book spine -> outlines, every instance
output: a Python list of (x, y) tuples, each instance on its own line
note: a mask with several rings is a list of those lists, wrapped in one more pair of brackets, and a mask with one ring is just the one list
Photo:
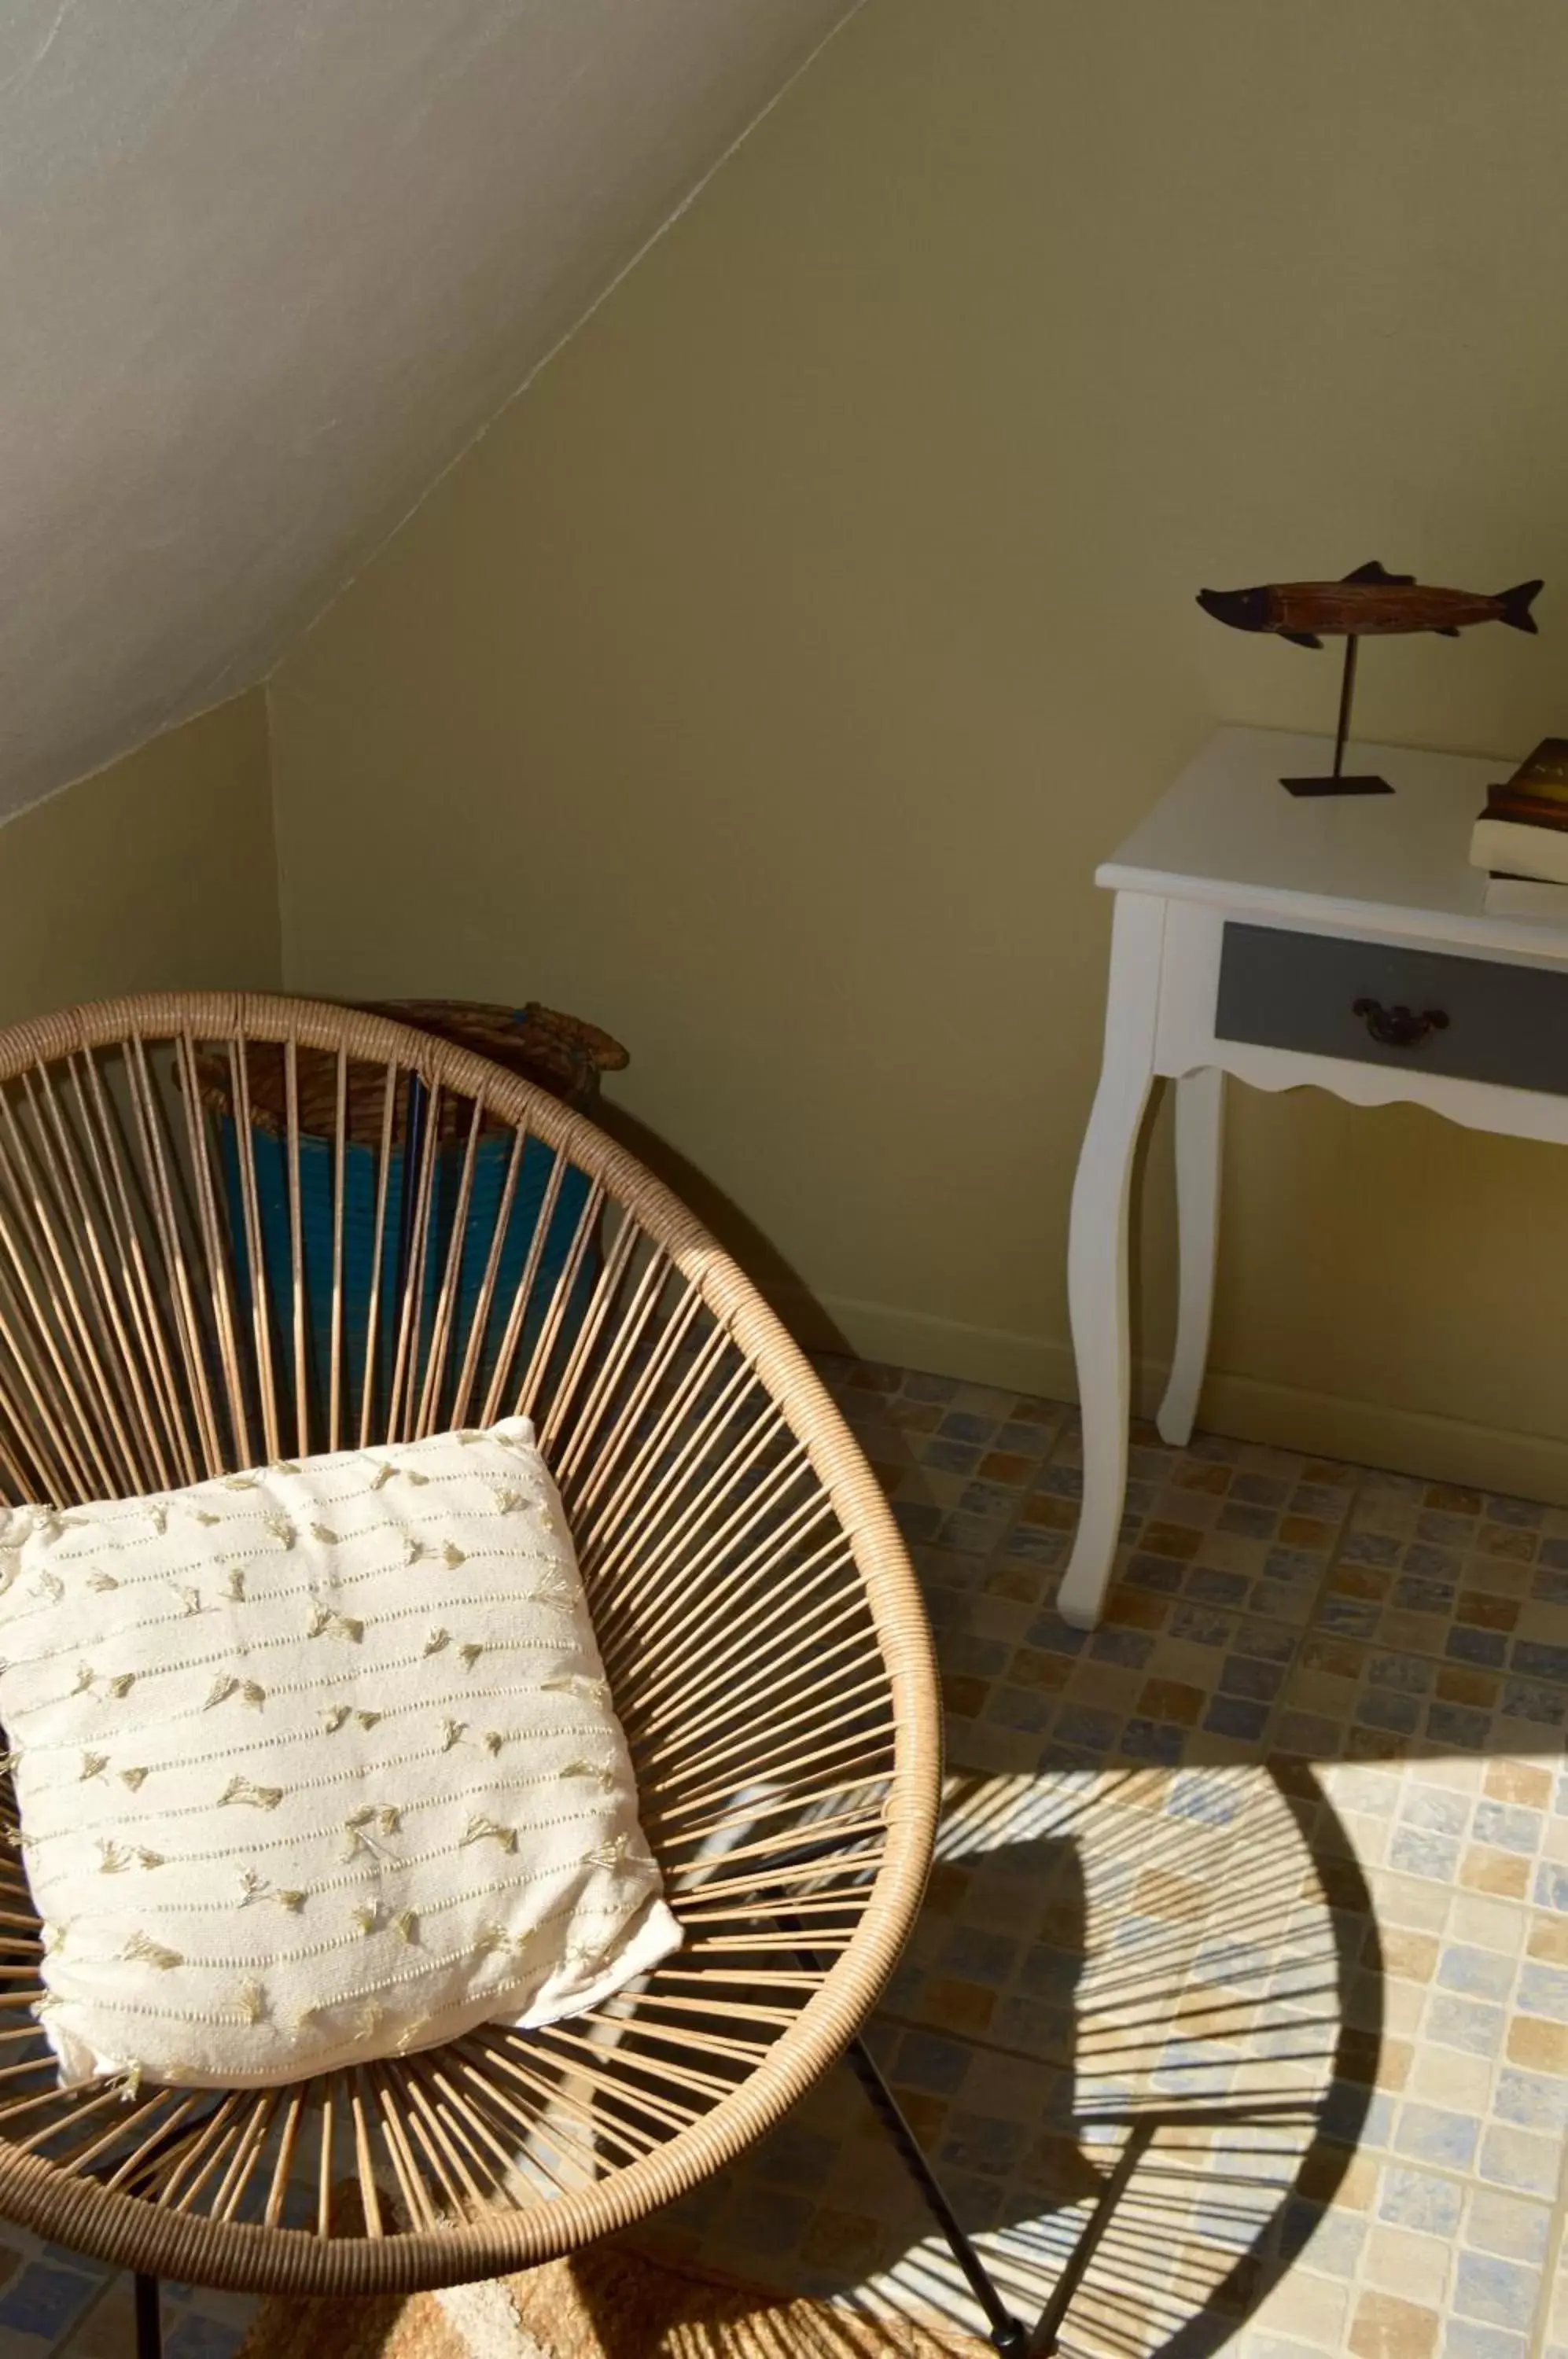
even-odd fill
[(1568, 780), (1559, 780), (1552, 777), (1526, 778), (1517, 777), (1499, 783), (1488, 791), (1507, 797), (1517, 796), (1528, 799), (1568, 804)]
[(1561, 801), (1520, 793), (1510, 788), (1490, 791), (1484, 815), (1487, 819), (1568, 831), (1568, 800)]

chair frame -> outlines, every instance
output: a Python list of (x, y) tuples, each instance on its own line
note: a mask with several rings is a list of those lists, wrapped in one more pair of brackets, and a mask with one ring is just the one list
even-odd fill
[[(736, 2158), (845, 2052), (985, 2311), (998, 2351), (1028, 2349), (858, 2034), (913, 1924), (931, 1855), (941, 1777), (940, 1713), (928, 1624), (901, 1539), (869, 1468), (812, 1369), (763, 1298), (668, 1189), (580, 1113), (464, 1048), (361, 1010), (270, 995), (144, 995), (78, 1008), (0, 1031), (0, 1496), (72, 1499), (158, 1487), (257, 1462), (257, 1457), (353, 1445), (356, 1426), (344, 1373), (342, 1234), (350, 1068), (385, 1072), (384, 1171), (400, 1090), (406, 1094), (404, 1234), (395, 1298), (399, 1378), (379, 1425), (367, 1345), (360, 1442), (432, 1431), (451, 1394), (436, 1348), (455, 1357), (454, 1252), (449, 1247), (420, 1379), (420, 1309), (430, 1254), (439, 1106), (468, 1108), (460, 1227), (483, 1123), (510, 1129), (514, 1171), (528, 1138), (587, 1176), (591, 1195), (519, 1392), (485, 1408), (534, 1413), (572, 1514), (591, 1446), (620, 1432), (604, 1407), (671, 1298), (670, 1336), (706, 1318), (714, 1370), (728, 1353), (836, 1533), (846, 1582), (869, 1619), (888, 1723), (876, 1822), (855, 1819), (854, 1892), (833, 1892), (832, 1851), (801, 1856), (798, 1829), (746, 1843), (766, 1902), (727, 1904), (751, 1953), (766, 1941), (778, 1965), (735, 2000), (723, 2037), (703, 2030), (716, 1998), (664, 1999), (698, 2012), (652, 2023), (655, 2054), (585, 2046), (607, 2091), (620, 2068), (646, 2120), (676, 2125), (673, 2135), (631, 2140), (619, 2115), (615, 2167), (515, 2209), (463, 2202), (479, 2137), (495, 2147), (494, 2119), (431, 2066), (403, 2086), (379, 2068), (273, 2092), (154, 2093), (105, 2131), (102, 2093), (6, 2095), (5, 2080), (39, 2069), (0, 2047), (0, 2212), (136, 2275), (138, 2359), (160, 2349), (158, 2278), (295, 2295), (410, 2292), (528, 2268), (628, 2225)], [(227, 1054), (243, 1140), (252, 1052), (282, 1050), (291, 1229), (292, 1353), (270, 1337), (269, 1272), (255, 1214), (255, 1141), (243, 1234), (224, 1237), (199, 1054)], [(329, 1409), (310, 1409), (300, 1215), (300, 1061), (334, 1060), (332, 1352)], [(856, 1740), (819, 1725), (840, 1694), (833, 1647), (815, 1668), (810, 1727), (785, 1755), (789, 1774), (852, 1777)], [(315, 2234), (280, 2224), (302, 2119), (319, 2103), (321, 2207)], [(101, 1069), (121, 1057), (151, 1225), (131, 1217)], [(333, 2234), (328, 2184), (335, 2124), (351, 2131), (365, 2233)], [(565, 1299), (585, 1268), (589, 1231), (615, 1213), (621, 1227), (593, 1285), (582, 1340), (557, 1347)], [(2, 2007), (35, 2001), (38, 1944), (11, 1934)], [(0, 1855), (0, 1923), (24, 1925), (32, 1905), (19, 1861)], [(656, 1468), (637, 1513), (654, 1521), (681, 1497), (677, 1471)], [(755, 1561), (789, 1584), (793, 1546), (765, 1525)], [(235, 2217), (248, 2182), (276, 2146), (264, 2221)], [(40, 2149), (91, 2112), (90, 2136), (60, 2161)], [(389, 2234), (376, 2178), (388, 2165), (407, 2219)], [(172, 1053), (177, 1112), (159, 1104), (151, 1060)], [(174, 1215), (170, 1165), (182, 1154), (194, 1227)], [(474, 1421), (472, 1342), (451, 1423)], [(193, 2190), (223, 2172), (215, 2217), (195, 2214)], [(6, 2125), (43, 2106), (47, 2126), (11, 2145)], [(246, 1335), (237, 1272), (248, 1257), (254, 1333)], [(593, 1340), (630, 1332), (593, 1364)], [(635, 1752), (640, 1726), (616, 1690)], [(80, 2175), (103, 2153), (113, 2179)], [(426, 2183), (454, 2198), (439, 2217)], [(733, 1449), (719, 1471), (751, 1468)]]

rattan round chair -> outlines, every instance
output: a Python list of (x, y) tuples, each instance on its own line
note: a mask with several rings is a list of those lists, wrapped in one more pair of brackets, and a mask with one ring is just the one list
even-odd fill
[(470, 1052), (373, 1016), (285, 997), (177, 994), (103, 1003), (0, 1032), (0, 1489), (13, 1502), (129, 1495), (275, 1459), (530, 1414), (564, 1496), (612, 1688), (637, 1767), (644, 1822), (688, 1940), (643, 1985), (547, 2031), (487, 2027), (443, 2048), (273, 2091), (59, 2089), (37, 2019), (38, 1926), (15, 1848), (0, 1867), (0, 2214), (144, 2278), (295, 2294), (408, 2291), (528, 2267), (629, 2223), (740, 2155), (854, 2039), (897, 1957), (923, 1890), (938, 1799), (939, 1726), (927, 1627), (903, 1549), (875, 1482), (809, 1365), (751, 1285), (666, 1189), (581, 1114)]

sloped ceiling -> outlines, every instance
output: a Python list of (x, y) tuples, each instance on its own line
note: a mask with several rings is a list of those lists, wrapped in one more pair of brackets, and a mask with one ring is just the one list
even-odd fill
[(849, 0), (0, 0), (0, 814), (21, 806), (258, 678), (586, 310), (848, 10)]

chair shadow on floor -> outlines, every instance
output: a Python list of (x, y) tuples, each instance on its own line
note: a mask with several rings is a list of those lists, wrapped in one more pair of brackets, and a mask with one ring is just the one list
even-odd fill
[[(1349, 2167), (1368, 2106), (1381, 2030), (1382, 1970), (1370, 1895), (1311, 1767), (1292, 1762), (1257, 1771), (1239, 1799), (1236, 1769), (1192, 1767), (1178, 1814), (1152, 1810), (1147, 1773), (1015, 1781), (962, 1774), (952, 1780), (931, 1902), (870, 2042), (1014, 2309), (1031, 2325), (1055, 2310), (1062, 2353), (1098, 2359), (1207, 2359), (1230, 2339), (1305, 2246)], [(980, 2346), (957, 2277), (854, 2077), (838, 2066), (752, 2155), (627, 2235), (506, 2283), (528, 2350), (553, 2359), (944, 2359)], [(990, 2030), (934, 2031), (956, 1929), (965, 1956), (976, 1933), (1016, 1942), (1018, 1973)], [(472, 2349), (453, 2298), (423, 2295), (383, 2321), (387, 2340), (351, 2347), (452, 2359)], [(837, 2172), (798, 2260), (757, 2252), (720, 2258), (724, 2207), (754, 2222), (800, 2213), (803, 2187)], [(260, 2350), (303, 2354), (365, 2327), (365, 2305), (275, 2305)], [(1201, 1919), (1181, 1916), (1181, 1893), (1206, 1869), (1211, 1877)], [(845, 2242), (876, 2208), (887, 2225), (877, 2248)], [(958, 2070), (963, 2084), (945, 2105), (931, 2086)]]
[[(1016, 1779), (961, 1773), (952, 1778), (928, 1907), (869, 2036), (871, 2046), (1016, 2314), (1060, 2327), (1062, 2352), (1202, 2359), (1230, 2339), (1306, 2245), (1349, 2167), (1369, 2107), (1382, 2028), (1382, 1970), (1371, 1896), (1311, 1767), (1189, 1765), (1172, 1789), (1138, 1768)], [(741, 2333), (730, 2288), (723, 2324), (699, 2283), (650, 2354), (902, 2352), (919, 2342), (873, 2339), (872, 2310), (907, 2338), (928, 2331), (933, 2350), (979, 2330), (961, 2278), (852, 2076), (841, 2067), (750, 2158), (636, 2234), (640, 2254), (752, 2282), (750, 2325)], [(976, 2000), (988, 1970), (997, 1984), (985, 2021)]]

